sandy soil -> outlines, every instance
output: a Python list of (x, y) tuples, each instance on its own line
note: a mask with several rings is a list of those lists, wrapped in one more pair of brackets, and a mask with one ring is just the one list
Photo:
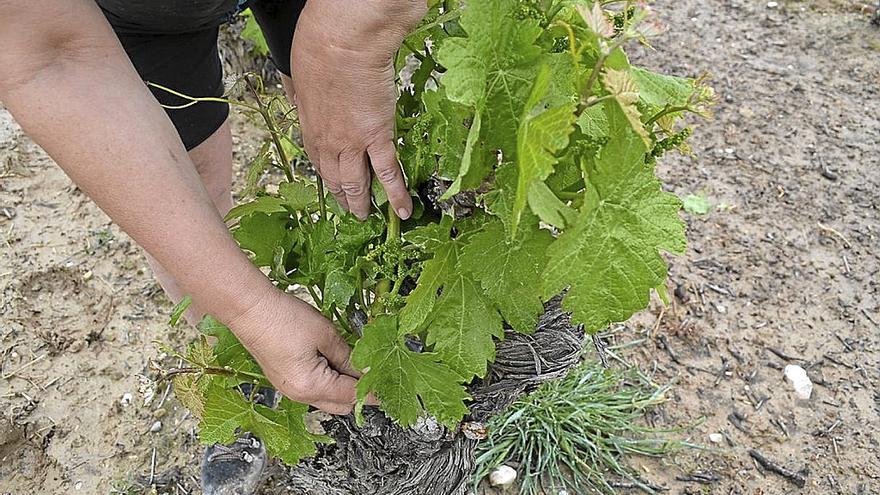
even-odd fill
[[(659, 426), (695, 425), (680, 436), (714, 448), (710, 451), (687, 451), (666, 460), (631, 459), (647, 481), (675, 493), (772, 494), (880, 494), (880, 368), (880, 153), (880, 33), (850, 1), (784, 2), (774, 8), (753, 0), (682, 0), (658, 7), (673, 29), (656, 44), (657, 52), (642, 51), (633, 57), (644, 65), (690, 77), (709, 69), (721, 99), (714, 119), (697, 126), (693, 157), (668, 157), (660, 170), (676, 194), (705, 194), (717, 207), (707, 216), (688, 216), (691, 243), (687, 255), (673, 260), (671, 287), (677, 289), (674, 305), (664, 310), (658, 305), (628, 322), (613, 340), (644, 340), (624, 358), (654, 372), (659, 382), (676, 381), (669, 403), (647, 419)], [(166, 327), (170, 306), (153, 280), (139, 249), (105, 217), (15, 125), (8, 113), (0, 109), (0, 464), (0, 493), (140, 493), (151, 478), (162, 493), (195, 492), (200, 449), (195, 438), (195, 423), (163, 389), (145, 407), (137, 376), (147, 374), (153, 339), (183, 346), (194, 333)], [(747, 453), (754, 448), (791, 471), (809, 470), (804, 489), (758, 467)], [(816, 387), (810, 400), (798, 400), (780, 371), (786, 363), (804, 366)], [(255, 145), (254, 132), (239, 121), (236, 162), (239, 169)], [(696, 473), (711, 474), (709, 484), (680, 480)], [(265, 493), (283, 493), (283, 482), (274, 482)], [(709, 433), (722, 433), (722, 444), (710, 443)]]

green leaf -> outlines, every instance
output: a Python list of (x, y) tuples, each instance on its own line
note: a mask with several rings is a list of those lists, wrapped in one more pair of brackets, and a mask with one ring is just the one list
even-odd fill
[(586, 198), (576, 225), (562, 234), (548, 249), (549, 260), (543, 276), (543, 294), (548, 298), (569, 287), (562, 307), (571, 312), (575, 321), (583, 324), (588, 332), (595, 333), (612, 322), (625, 320), (648, 304), (650, 290), (660, 285), (666, 278), (667, 266), (658, 251), (682, 252), (685, 246), (684, 226), (678, 215), (681, 202), (673, 195), (663, 191), (651, 168), (644, 164), (645, 144), (632, 129), (628, 118), (617, 105), (608, 105), (607, 110), (611, 140), (602, 148), (593, 168), (587, 171), (589, 185)]
[(229, 211), (224, 219), (227, 222), (238, 218), (247, 217), (256, 213), (270, 214), (277, 213), (286, 213), (285, 202), (283, 199), (268, 195), (264, 196), (260, 196), (250, 202), (239, 205), (233, 208)]
[(483, 297), (482, 292), (468, 276), (450, 274), (452, 279), (444, 284), (443, 292), (431, 315), (431, 319), (427, 326), (427, 338), (425, 343), (431, 346), (444, 363), (466, 380), (470, 380), (474, 376), (481, 377), (485, 376), (488, 362), (494, 361), (495, 353), (495, 344), (492, 338), (503, 339), (504, 333), (501, 319), (496, 310)]
[(442, 363), (435, 353), (417, 353), (408, 349), (404, 341), (404, 334), (398, 326), (397, 317), (382, 314), (364, 328), (364, 335), (355, 346), (351, 358), (353, 366), (364, 373), (357, 385), (358, 402), (355, 409), (357, 417), (362, 421), (362, 407), (368, 394), (373, 393), (379, 398), (382, 410), (404, 427), (412, 426), (419, 417), (426, 413), (432, 415), (442, 424), (453, 429), (468, 411), (464, 401), (470, 399), (458, 374)]
[(245, 185), (242, 191), (242, 197), (252, 196), (258, 192), (258, 182), (271, 165), (271, 158), (270, 143), (265, 141), (256, 157), (248, 164), (245, 179)]
[[(535, 62), (541, 55), (541, 49), (534, 44), (542, 31), (536, 20), (518, 20), (514, 16), (519, 4), (516, 0), (482, 0), (469, 3), (462, 13), (460, 25), (468, 33), (466, 38), (453, 37), (442, 41), (436, 55), (437, 59), (447, 70), (440, 82), (449, 99), (474, 109), (474, 123), (468, 132), (472, 150), (482, 149), (480, 155), (462, 156), (462, 165), (457, 176), (461, 178), (456, 187), (466, 188), (478, 186), (495, 163), (497, 150), (501, 150), (506, 160), (513, 160), (516, 153), (516, 131), (535, 75)], [(478, 141), (475, 128), (476, 123), (481, 123)]]
[(277, 246), (283, 245), (288, 236), (286, 226), (289, 219), (288, 214), (274, 213), (270, 215), (258, 212), (242, 218), (237, 226), (233, 231), (233, 235), (242, 249), (253, 252), (253, 263), (258, 266), (271, 266), (273, 262), (274, 251)]
[(279, 193), (283, 199), (283, 204), (295, 211), (311, 211), (318, 203), (318, 191), (314, 184), (301, 181), (296, 181), (292, 182), (284, 182), (279, 185)]
[(630, 72), (639, 90), (639, 97), (646, 103), (653, 106), (662, 108), (667, 105), (676, 106), (685, 106), (695, 90), (693, 80), (689, 79), (655, 73), (641, 68), (631, 67)]
[(337, 228), (336, 241), (339, 243), (335, 250), (345, 253), (359, 250), (369, 242), (377, 239), (384, 233), (385, 221), (380, 215), (370, 215), (365, 221), (359, 221), (354, 215), (346, 214), (338, 223)]
[(553, 171), (553, 167), (557, 161), (555, 154), (568, 146), (568, 137), (572, 130), (575, 118), (575, 105), (571, 103), (548, 109), (539, 104), (545, 97), (549, 89), (551, 72), (548, 66), (544, 66), (536, 79), (530, 96), (525, 108), (526, 115), (522, 118), (517, 135), (518, 184), (513, 206), (511, 225), (511, 235), (515, 236), (522, 212), (526, 205), (530, 187), (536, 182), (545, 180)]
[(209, 387), (206, 394), (207, 398), (200, 426), (200, 439), (203, 444), (228, 444), (233, 442), (239, 434), (248, 431), (254, 433), (266, 443), (267, 449), (271, 445), (274, 450), (279, 451), (290, 445), (284, 427), (259, 413), (252, 404), (247, 401), (239, 390), (227, 388), (219, 381), (213, 381)]
[(639, 90), (629, 70), (606, 69), (603, 79), (603, 83), (607, 91), (613, 96), (613, 100), (618, 106), (629, 123), (634, 132), (640, 137), (645, 147), (650, 147), (650, 139), (644, 125), (641, 120), (641, 115), (636, 105), (639, 100)]
[(450, 186), (440, 199), (447, 200), (459, 192), (464, 188), (474, 188), (478, 186), (480, 182), (490, 169), (490, 167), (483, 166), (472, 169), (474, 158), (474, 150), (480, 135), (481, 127), (481, 115), (479, 112), (474, 115), (474, 119), (469, 130), (464, 150), (462, 156), (458, 175)]
[(305, 424), (305, 416), (309, 409), (307, 405), (295, 402), (285, 397), (280, 402), (276, 410), (260, 408), (260, 412), (274, 423), (281, 425), (285, 430), (285, 436), (288, 441), (288, 445), (277, 450), (271, 450), (270, 454), (277, 457), (286, 464), (293, 466), (299, 463), (302, 459), (314, 456), (317, 452), (316, 443), (328, 444), (334, 442), (330, 437), (323, 435), (317, 435), (308, 431)]
[(406, 298), (406, 305), (400, 310), (400, 325), (406, 332), (414, 332), (429, 316), (437, 300), (437, 292), (455, 268), (457, 263), (457, 251), (453, 243), (447, 243), (435, 248), (433, 258), (424, 262), (417, 286)]
[[(540, 294), (540, 278), (546, 263), (546, 250), (553, 240), (549, 232), (535, 228), (523, 229), (515, 241), (510, 241), (505, 233), (503, 225), (497, 221), (493, 221), (472, 237), (465, 247), (459, 261), (459, 267), (477, 280), (487, 296), (514, 330), (523, 333), (530, 333), (534, 332), (538, 317), (543, 311), (543, 304)], [(482, 318), (482, 314), (477, 313), (475, 317)]]
[(536, 182), (531, 187), (528, 194), (528, 202), (531, 210), (545, 223), (559, 229), (563, 229), (575, 223), (577, 214), (575, 210), (561, 201), (544, 182)]
[(707, 198), (698, 195), (690, 194), (685, 197), (682, 200), (683, 207), (686, 212), (697, 215), (704, 215), (709, 213), (712, 209), (712, 205)]
[(211, 316), (207, 314), (197, 327), (203, 335), (217, 338), (213, 350), (213, 356), (219, 366), (228, 367), (236, 371), (248, 373), (261, 373), (260, 367), (234, 334), (223, 324)]
[(356, 289), (356, 284), (354, 278), (347, 273), (349, 271), (344, 267), (338, 266), (332, 268), (326, 275), (324, 283), (324, 289), (322, 295), (322, 311), (330, 311), (333, 306), (344, 310), (348, 305), (351, 298), (354, 294)]
[(185, 295), (173, 308), (169, 320), (169, 325), (172, 327), (176, 327), (188, 308), (192, 305), (192, 299), (189, 295)]
[(242, 38), (251, 42), (254, 44), (253, 50), (255, 54), (262, 56), (269, 56), (269, 49), (267, 43), (259, 26), (256, 21), (255, 17), (250, 9), (246, 9), (240, 14), (246, 19), (244, 28), (241, 33)]
[(206, 395), (213, 378), (211, 375), (201, 374), (183, 374), (172, 377), (172, 386), (175, 396), (181, 404), (193, 413), (197, 417), (201, 418), (204, 414)]
[(283, 399), (277, 410), (247, 401), (239, 390), (224, 387), (219, 381), (212, 381), (206, 392), (207, 399), (200, 424), (200, 439), (203, 444), (229, 444), (244, 432), (251, 432), (263, 442), (269, 454), (293, 466), (303, 458), (316, 454), (316, 442), (326, 443), (330, 441), (327, 437), (311, 434), (305, 427), (304, 415), (308, 412), (308, 406)]
[(581, 112), (577, 119), (577, 123), (584, 135), (593, 138), (603, 138), (608, 136), (609, 131), (607, 118), (603, 104), (599, 103), (588, 107)]
[(445, 93), (445, 88), (441, 87), (438, 91), (426, 91), (422, 97), (427, 112), (430, 117), (429, 144), (432, 153), (438, 157), (438, 176), (451, 181), (458, 177), (469, 134), (470, 127), (467, 122), (472, 120), (472, 112), (462, 105), (449, 100)]

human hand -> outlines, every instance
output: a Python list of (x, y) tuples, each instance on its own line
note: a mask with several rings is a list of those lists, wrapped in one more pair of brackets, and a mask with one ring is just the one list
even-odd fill
[(415, 0), (350, 0), (342, 1), (314, 0), (308, 2), (298, 22), (291, 55), (292, 79), (306, 151), (322, 177), (325, 185), (341, 206), (363, 219), (369, 215), (371, 177), (368, 162), (386, 191), (390, 203), (400, 218), (407, 219), (412, 212), (412, 202), (397, 158), (394, 140), (394, 127), (397, 92), (393, 59), (406, 34), (425, 16), (427, 2)]
[(260, 365), (266, 377), (285, 396), (296, 401), (309, 404), (332, 414), (348, 414), (356, 401), (356, 382), (360, 374), (353, 369), (350, 363), (350, 348), (338, 334), (332, 323), (307, 303), (274, 288), (253, 307), (229, 323), (230, 329), (234, 332)]

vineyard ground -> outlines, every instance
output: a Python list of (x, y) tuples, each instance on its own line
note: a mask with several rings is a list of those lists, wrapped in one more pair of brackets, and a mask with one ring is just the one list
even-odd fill
[[(776, 9), (754, 0), (683, 0), (657, 6), (673, 30), (656, 45), (657, 52), (639, 51), (635, 58), (643, 65), (688, 77), (710, 69), (720, 100), (714, 119), (697, 126), (694, 157), (667, 157), (660, 170), (675, 193), (706, 195), (717, 207), (705, 217), (688, 216), (690, 245), (687, 255), (672, 261), (671, 288), (680, 287), (674, 305), (663, 311), (658, 303), (620, 328), (613, 341), (643, 341), (623, 356), (665, 382), (676, 380), (669, 402), (647, 420), (661, 427), (695, 425), (677, 436), (715, 447), (716, 452), (686, 451), (671, 459), (630, 459), (646, 480), (677, 493), (783, 494), (880, 493), (880, 324), (880, 87), (880, 31), (844, 1), (782, 2)], [(134, 375), (144, 373), (156, 339), (183, 346), (194, 333), (165, 325), (170, 307), (153, 281), (139, 249), (71, 184), (61, 171), (19, 131), (6, 111), (0, 109), (0, 412), (0, 493), (106, 493), (114, 488), (123, 491), (147, 481), (190, 490), (196, 483), (200, 450), (195, 437), (196, 422), (161, 390), (146, 408)], [(808, 468), (807, 486), (800, 490), (776, 474), (761, 471), (747, 454), (753, 448), (792, 471)], [(781, 366), (792, 363), (805, 367), (816, 386), (810, 401), (798, 400), (782, 378)], [(256, 135), (248, 123), (236, 120), (236, 167), (256, 152)], [(282, 468), (274, 466), (263, 494), (285, 494)], [(677, 480), (701, 472), (713, 472), (719, 480), (709, 485)], [(709, 443), (710, 432), (726, 436), (721, 446)]]

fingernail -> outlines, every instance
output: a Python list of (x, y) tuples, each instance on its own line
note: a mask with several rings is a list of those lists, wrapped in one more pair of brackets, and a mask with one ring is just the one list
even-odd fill
[(398, 215), (401, 219), (405, 220), (409, 218), (410, 214), (409, 210), (404, 207), (402, 207), (397, 210)]

